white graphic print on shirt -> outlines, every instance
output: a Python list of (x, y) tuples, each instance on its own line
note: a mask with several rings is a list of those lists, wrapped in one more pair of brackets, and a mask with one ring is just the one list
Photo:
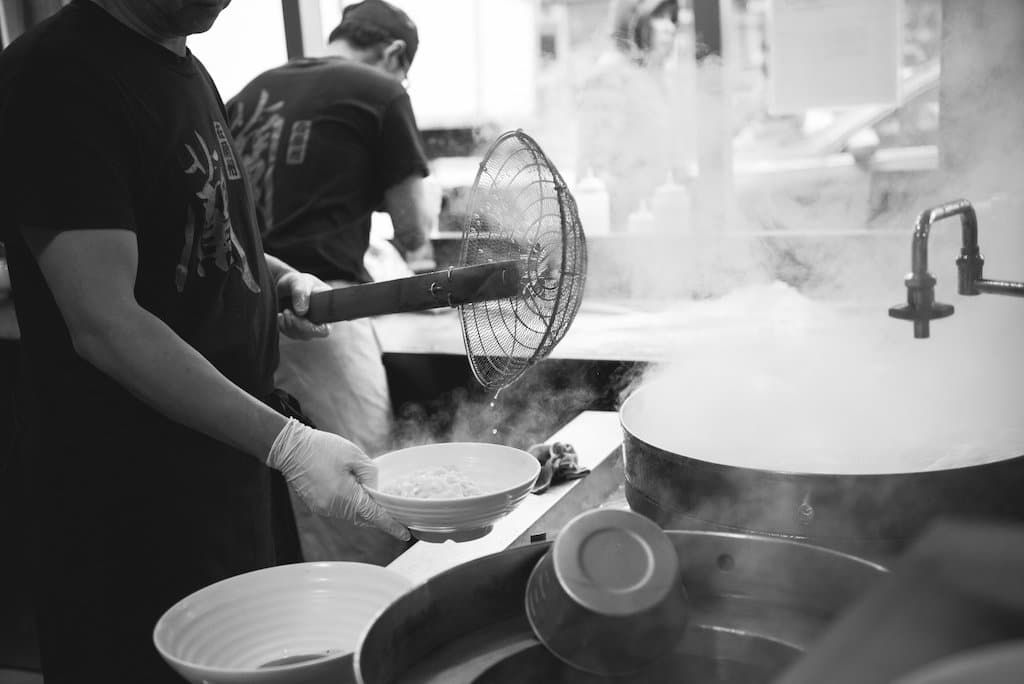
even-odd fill
[(274, 169), (285, 120), (281, 113), (285, 105), (284, 100), (269, 104), (269, 93), (263, 89), (250, 116), (245, 117), (244, 103), (238, 103), (234, 110), (230, 126), (244, 168), (252, 187), (254, 204), (262, 219), (265, 231), (274, 225)]
[[(187, 217), (182, 254), (176, 269), (175, 284), (178, 291), (182, 292), (193, 267), (200, 278), (205, 277), (207, 265), (211, 263), (223, 272), (233, 267), (240, 272), (243, 282), (250, 291), (258, 294), (261, 290), (251, 272), (246, 254), (236, 235), (231, 220), (227, 185), (224, 166), (225, 160), (217, 147), (211, 148), (197, 130), (195, 134), (198, 146), (184, 145), (193, 163), (184, 170), (186, 174), (202, 181), (187, 209)], [(193, 258), (193, 246), (198, 236), (198, 250)], [(233, 154), (229, 162), (234, 163)]]

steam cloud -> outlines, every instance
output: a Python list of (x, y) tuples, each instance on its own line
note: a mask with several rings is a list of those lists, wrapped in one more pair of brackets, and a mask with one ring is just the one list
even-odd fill
[[(919, 211), (959, 198), (971, 200), (977, 212), (986, 277), (1024, 281), (1024, 233), (1016, 190), (1022, 186), (1024, 171), (1018, 144), (1024, 132), (1017, 109), (1006, 104), (1022, 87), (1004, 88), (1005, 77), (988, 43), (983, 59), (972, 60), (978, 42), (947, 28), (944, 52), (960, 56), (947, 75), (943, 65), (940, 168), (926, 183), (906, 186), (901, 208), (872, 229), (844, 233), (851, 209), (845, 201), (809, 203), (796, 213), (782, 201), (760, 204), (758, 215), (734, 216), (733, 231), (705, 225), (687, 254), (675, 255), (676, 268), (651, 267), (654, 254), (632, 271), (638, 278), (621, 289), (684, 296), (665, 305), (658, 328), (669, 357), (643, 377), (640, 384), (656, 386), (643, 429), (656, 445), (688, 456), (735, 465), (794, 471), (846, 473), (919, 471), (998, 460), (1024, 454), (1024, 416), (1017, 397), (1024, 384), (1024, 306), (1018, 298), (987, 294), (969, 298), (956, 294), (960, 230), (957, 218), (934, 225), (929, 245), (930, 269), (938, 280), (936, 299), (957, 306), (953, 317), (932, 322), (931, 339), (914, 340), (910, 323), (887, 317), (887, 307), (906, 301), (902, 279), (910, 267), (912, 227)], [(744, 229), (786, 224), (786, 233), (759, 237)], [(1019, 38), (1001, 42), (1015, 60), (1023, 47)], [(680, 288), (681, 272), (689, 275), (689, 298)], [(976, 73), (978, 64), (993, 67), (988, 79)], [(975, 68), (965, 78), (964, 63)]]

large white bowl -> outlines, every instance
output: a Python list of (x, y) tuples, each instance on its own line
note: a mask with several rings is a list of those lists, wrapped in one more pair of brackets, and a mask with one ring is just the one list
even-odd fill
[(167, 610), (155, 626), (153, 637), (156, 648), (171, 667), (193, 684), (334, 684), (353, 681), (352, 655), (362, 634), (379, 612), (414, 585), (412, 581), (399, 573), (374, 565), (350, 562), (319, 562), (290, 564), (245, 573), (211, 585), (189, 595)]
[[(406, 525), (417, 539), (435, 542), (447, 540), (465, 541), (483, 536), (491, 530), (494, 523), (512, 511), (529, 493), (540, 473), (540, 464), (536, 458), (524, 450), (496, 444), (469, 442), (455, 442), (415, 446), (383, 454), (375, 459), (379, 472), (378, 486), (369, 490), (374, 498), (396, 519)], [(430, 499), (406, 497), (385, 493), (382, 489), (418, 470), (452, 466), (473, 480), (483, 493), (473, 496), (445, 499)]]

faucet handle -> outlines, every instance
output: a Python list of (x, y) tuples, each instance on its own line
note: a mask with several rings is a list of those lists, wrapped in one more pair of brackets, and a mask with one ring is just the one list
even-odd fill
[(907, 299), (907, 304), (894, 306), (889, 308), (889, 315), (894, 318), (913, 321), (914, 325), (914, 338), (928, 338), (930, 333), (929, 321), (950, 316), (955, 312), (952, 305), (934, 301), (934, 287), (937, 281), (930, 273), (925, 273), (919, 276), (908, 275), (905, 279), (908, 294)]

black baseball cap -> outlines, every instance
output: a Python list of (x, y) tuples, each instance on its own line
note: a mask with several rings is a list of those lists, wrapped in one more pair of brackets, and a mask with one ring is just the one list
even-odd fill
[(341, 23), (330, 34), (327, 42), (332, 42), (342, 26), (359, 25), (377, 29), (387, 34), (394, 40), (403, 40), (406, 44), (406, 56), (410, 65), (418, 48), (418, 32), (416, 26), (404, 11), (383, 0), (363, 0), (357, 3), (346, 6), (343, 11)]

